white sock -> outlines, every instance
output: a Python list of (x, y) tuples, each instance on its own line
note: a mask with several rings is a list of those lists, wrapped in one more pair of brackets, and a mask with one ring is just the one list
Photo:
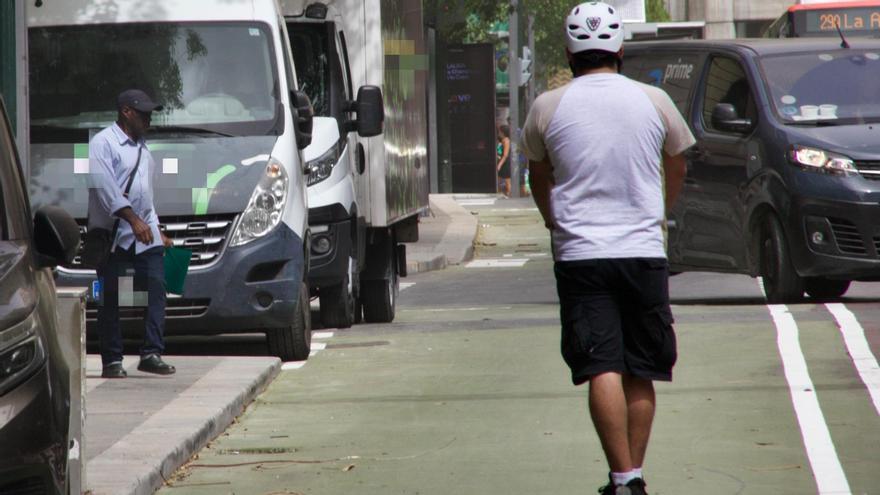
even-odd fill
[(643, 479), (642, 468), (640, 467), (633, 469), (633, 473), (635, 474), (635, 477)]
[(611, 476), (612, 482), (616, 485), (626, 485), (630, 481), (637, 477), (635, 469), (631, 471), (621, 473), (611, 472)]

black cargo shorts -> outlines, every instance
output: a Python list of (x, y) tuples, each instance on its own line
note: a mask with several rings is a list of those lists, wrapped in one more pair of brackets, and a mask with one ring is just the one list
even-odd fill
[(676, 340), (672, 325), (673, 319), (669, 304), (668, 289), (668, 263), (663, 258), (621, 258), (555, 262), (554, 269), (559, 297), (562, 328), (561, 345), (562, 356), (571, 370), (573, 383), (578, 386), (596, 375), (607, 372), (618, 372), (652, 380), (671, 381), (672, 369), (677, 357)]

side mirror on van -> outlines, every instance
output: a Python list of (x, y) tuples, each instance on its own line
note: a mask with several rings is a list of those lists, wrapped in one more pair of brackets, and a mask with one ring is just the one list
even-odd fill
[(345, 128), (347, 132), (356, 131), (362, 137), (372, 137), (382, 134), (384, 121), (384, 105), (382, 93), (379, 87), (370, 85), (366, 85), (359, 88), (356, 102), (354, 102), (349, 106), (349, 110), (357, 113), (357, 118), (353, 121), (346, 122)]
[(295, 118), (295, 122), (297, 146), (300, 150), (304, 149), (311, 144), (313, 124), (314, 110), (309, 98), (303, 91), (295, 90), (291, 92), (291, 101), (295, 108), (296, 113)]
[(55, 206), (43, 206), (34, 215), (34, 242), (39, 267), (52, 267), (62, 264), (70, 263), (76, 255), (79, 247), (80, 240), (79, 227), (67, 211)]
[(740, 118), (734, 105), (727, 103), (719, 103), (714, 107), (711, 118), (711, 122), (713, 127), (719, 130), (738, 133), (748, 133), (752, 128), (752, 123), (751, 119)]

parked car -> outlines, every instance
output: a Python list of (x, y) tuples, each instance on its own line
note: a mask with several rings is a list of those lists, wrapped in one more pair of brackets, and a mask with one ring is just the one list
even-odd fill
[(689, 123), (698, 143), (687, 152), (688, 166), (684, 189), (668, 220), (670, 266), (675, 271), (693, 270), (742, 273), (762, 277), (768, 302), (790, 302), (802, 299), (804, 294), (821, 299), (843, 296), (852, 280), (880, 281), (880, 89), (880, 39), (851, 39), (847, 48), (834, 38), (650, 42), (629, 43), (625, 48), (624, 73), (631, 78), (666, 89)]
[(70, 367), (80, 364), (65, 362), (59, 347), (59, 336), (56, 331), (55, 288), (50, 268), (73, 259), (79, 243), (78, 227), (71, 216), (58, 207), (45, 207), (38, 210), (32, 219), (22, 171), (3, 101), (0, 97), (0, 240), (0, 494), (67, 494), (68, 475), (70, 386), (68, 379)]

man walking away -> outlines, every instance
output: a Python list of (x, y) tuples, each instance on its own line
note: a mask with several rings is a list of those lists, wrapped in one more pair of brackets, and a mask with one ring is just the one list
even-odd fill
[(565, 20), (566, 51), (575, 79), (566, 86), (540, 95), (531, 108), (525, 124), (521, 148), (529, 160), (531, 192), (552, 238), (562, 326), (561, 349), (576, 386), (589, 381), (589, 410), (610, 469), (609, 483), (600, 490), (603, 495), (640, 495), (646, 493), (642, 470), (655, 408), (654, 380), (670, 381), (677, 354), (668, 295), (668, 277), (664, 233), (665, 212), (675, 200), (682, 186), (685, 170), (683, 152), (695, 142), (687, 125), (665, 91), (630, 80), (619, 73), (624, 33), (621, 17), (615, 8), (599, 1), (577, 5)]
[[(175, 374), (175, 368), (162, 360), (161, 355), (164, 350), (164, 324), (166, 300), (163, 255), (165, 247), (172, 243), (159, 229), (158, 217), (154, 207), (151, 177), (155, 164), (143, 138), (150, 125), (152, 112), (163, 108), (142, 91), (131, 89), (122, 92), (117, 99), (117, 121), (94, 136), (89, 145), (90, 182), (89, 195), (89, 228), (113, 229), (113, 224), (119, 222), (115, 238), (111, 240), (111, 254), (108, 260), (96, 269), (103, 288), (103, 301), (99, 301), (97, 319), (103, 368), (102, 378), (124, 378), (127, 374), (122, 365), (123, 345), (119, 319), (120, 284), (125, 288), (122, 293), (125, 304), (131, 306), (146, 306), (145, 333), (138, 370), (163, 375)], [(132, 267), (134, 274), (133, 284), (129, 283)], [(128, 194), (123, 193), (131, 183)]]

